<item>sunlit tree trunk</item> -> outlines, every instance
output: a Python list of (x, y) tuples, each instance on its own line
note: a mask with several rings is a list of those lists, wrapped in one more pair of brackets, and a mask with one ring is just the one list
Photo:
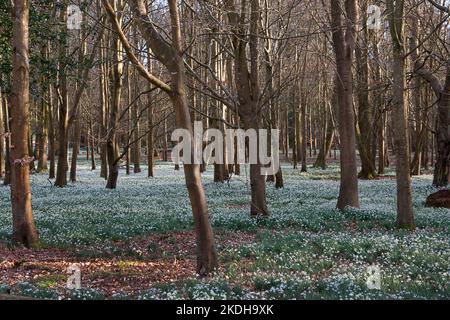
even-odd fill
[(4, 156), (5, 142), (5, 133), (3, 117), (3, 99), (1, 89), (0, 87), (0, 178), (3, 177), (3, 165), (4, 159), (3, 154)]
[(34, 222), (31, 201), (31, 193), (29, 175), (29, 161), (31, 160), (28, 154), (28, 147), (27, 143), (29, 115), (29, 49), (28, 44), (29, 0), (14, 0), (13, 5), (13, 51), (11, 99), (11, 165), (12, 169), (11, 182), (11, 197), (13, 220), (13, 231), (12, 240), (14, 244), (21, 244), (32, 247), (37, 245), (39, 241), (38, 234)]
[(11, 147), (10, 149), (11, 143), (11, 137), (10, 132), (11, 134), (10, 125), (11, 121), (10, 120), (11, 108), (9, 103), (5, 96), (2, 96), (3, 123), (5, 132), (5, 173), (3, 183), (4, 186), (10, 185), (11, 179), (11, 166), (10, 155)]

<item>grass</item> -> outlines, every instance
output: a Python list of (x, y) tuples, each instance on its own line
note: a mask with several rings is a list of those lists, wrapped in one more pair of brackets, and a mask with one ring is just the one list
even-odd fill
[[(212, 224), (216, 231), (233, 234), (237, 230), (255, 234), (255, 240), (231, 247), (219, 246), (220, 269), (216, 275), (207, 279), (160, 283), (130, 297), (142, 299), (175, 299), (184, 298), (207, 299), (256, 299), (450, 299), (450, 211), (446, 209), (424, 208), (425, 196), (435, 191), (428, 175), (413, 178), (413, 203), (417, 230), (413, 232), (395, 230), (395, 179), (359, 181), (361, 209), (349, 209), (344, 212), (335, 210), (339, 186), (339, 169), (333, 165), (326, 170), (310, 168), (307, 174), (286, 167), (282, 169), (286, 188), (277, 191), (272, 185), (266, 186), (270, 215), (266, 220), (254, 220), (249, 215), (249, 194), (245, 172), (239, 177), (233, 177), (230, 183), (215, 184), (211, 170), (203, 175)], [(51, 187), (45, 174), (32, 175), (33, 208), (43, 247), (61, 247), (76, 251), (80, 260), (104, 257), (105, 253), (96, 249), (96, 245), (106, 246), (115, 241), (129, 241), (139, 236), (189, 230), (194, 228), (182, 171), (174, 171), (172, 165), (161, 163), (155, 167), (156, 178), (148, 179), (144, 167), (143, 173), (126, 176), (121, 172), (117, 190), (105, 190), (105, 181), (99, 178), (99, 171), (90, 171), (86, 162), (79, 166), (78, 182), (63, 189)], [(7, 243), (11, 235), (11, 213), (8, 187), (0, 187), (0, 241)], [(372, 290), (367, 287), (367, 267), (377, 265), (381, 271), (381, 290)], [(48, 278), (33, 284), (39, 295), (53, 297), (48, 291), (58, 279)], [(72, 294), (68, 297), (83, 299), (104, 297), (99, 291), (86, 290)], [(147, 251), (158, 260), (165, 254), (156, 242), (148, 246)], [(120, 266), (124, 271), (131, 265), (125, 258), (133, 258), (133, 253), (122, 248)], [(33, 285), (24, 285), (25, 292), (32, 292)], [(114, 298), (127, 298), (120, 291)], [(113, 257), (117, 252), (107, 253)]]

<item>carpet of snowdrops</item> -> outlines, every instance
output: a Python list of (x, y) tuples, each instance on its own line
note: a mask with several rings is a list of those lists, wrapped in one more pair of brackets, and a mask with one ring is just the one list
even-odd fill
[[(240, 177), (233, 176), (229, 183), (219, 184), (213, 182), (212, 168), (203, 175), (212, 224), (217, 233), (243, 232), (252, 236), (252, 241), (239, 241), (233, 246), (218, 245), (220, 268), (215, 275), (206, 279), (197, 279), (195, 273), (183, 280), (159, 282), (132, 294), (116, 290), (113, 295), (106, 295), (100, 286), (92, 286), (70, 291), (53, 288), (51, 281), (38, 282), (28, 279), (16, 284), (18, 294), (44, 298), (95, 299), (107, 298), (124, 299), (383, 299), (450, 299), (450, 209), (424, 208), (425, 197), (436, 190), (431, 185), (431, 175), (413, 177), (413, 201), (417, 231), (411, 232), (395, 230), (395, 181), (391, 173), (381, 179), (359, 182), (361, 209), (350, 209), (340, 213), (335, 208), (339, 187), (339, 171), (335, 165), (326, 170), (310, 169), (308, 173), (302, 173), (287, 166), (283, 169), (285, 188), (278, 190), (268, 183), (267, 192), (270, 215), (267, 219), (254, 219), (249, 216), (249, 187), (245, 169)], [(31, 175), (33, 209), (43, 248), (61, 248), (68, 251), (78, 248), (104, 248), (116, 241), (126, 242), (139, 237), (157, 234), (185, 232), (194, 228), (182, 170), (175, 171), (172, 164), (159, 163), (155, 168), (156, 178), (147, 178), (145, 166), (142, 173), (127, 175), (121, 170), (117, 190), (105, 190), (105, 181), (99, 177), (99, 170), (91, 171), (86, 161), (78, 168), (78, 182), (65, 188), (53, 187), (45, 174)], [(11, 234), (11, 213), (8, 186), (0, 189), (0, 243), (7, 247)], [(367, 286), (370, 267), (380, 270), (379, 289)], [(4, 283), (0, 273), (0, 292), (8, 290), (12, 283)], [(127, 259), (139, 260), (139, 252)], [(65, 279), (62, 271), (59, 280)]]

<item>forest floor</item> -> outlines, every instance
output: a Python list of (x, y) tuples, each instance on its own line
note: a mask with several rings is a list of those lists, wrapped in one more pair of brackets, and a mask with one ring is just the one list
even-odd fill
[[(41, 249), (11, 248), (9, 244), (11, 233), (11, 212), (8, 187), (0, 187), (0, 292), (40, 298), (65, 299), (306, 299), (425, 299), (450, 298), (450, 209), (424, 208), (425, 197), (435, 191), (431, 184), (431, 175), (413, 177), (413, 200), (417, 231), (411, 232), (395, 230), (395, 180), (392, 172), (377, 180), (359, 182), (361, 208), (338, 212), (335, 208), (339, 187), (339, 169), (334, 165), (327, 170), (311, 169), (306, 174), (287, 166), (283, 168), (285, 188), (277, 190), (269, 183), (267, 190), (270, 217), (259, 220), (250, 217), (248, 180), (244, 168), (240, 177), (233, 177), (229, 183), (215, 184), (211, 170), (203, 175), (211, 218), (215, 232), (221, 267), (213, 277), (199, 280), (195, 274), (195, 244), (192, 218), (182, 171), (173, 171), (173, 165), (160, 163), (155, 168), (156, 178), (147, 178), (145, 166), (142, 173), (127, 176), (121, 170), (117, 190), (107, 190), (98, 170), (90, 171), (88, 163), (80, 163), (77, 183), (61, 189), (52, 186), (45, 173), (32, 175), (33, 208), (42, 243)], [(82, 290), (66, 290), (67, 270), (72, 263), (80, 268)], [(379, 267), (381, 277), (380, 289), (369, 289), (367, 283), (369, 266)]]

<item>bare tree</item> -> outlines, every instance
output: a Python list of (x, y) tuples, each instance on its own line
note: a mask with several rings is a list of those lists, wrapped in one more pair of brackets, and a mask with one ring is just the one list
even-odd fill
[[(158, 61), (162, 63), (170, 73), (171, 81), (169, 85), (149, 72), (134, 54), (130, 45), (121, 28), (114, 10), (109, 0), (102, 0), (103, 4), (130, 60), (135, 66), (140, 74), (152, 84), (167, 93), (175, 109), (176, 126), (189, 131), (192, 135), (193, 131), (188, 104), (183, 56), (182, 39), (179, 15), (176, 0), (168, 0), (171, 25), (171, 43), (166, 42), (150, 18), (143, 0), (130, 0), (129, 3), (132, 9), (136, 23), (149, 48), (151, 49)], [(195, 164), (184, 164), (184, 172), (195, 224), (197, 244), (198, 248), (197, 254), (197, 273), (202, 276), (209, 274), (216, 268), (218, 264), (213, 232), (209, 218), (205, 194), (201, 180), (199, 165)]]

